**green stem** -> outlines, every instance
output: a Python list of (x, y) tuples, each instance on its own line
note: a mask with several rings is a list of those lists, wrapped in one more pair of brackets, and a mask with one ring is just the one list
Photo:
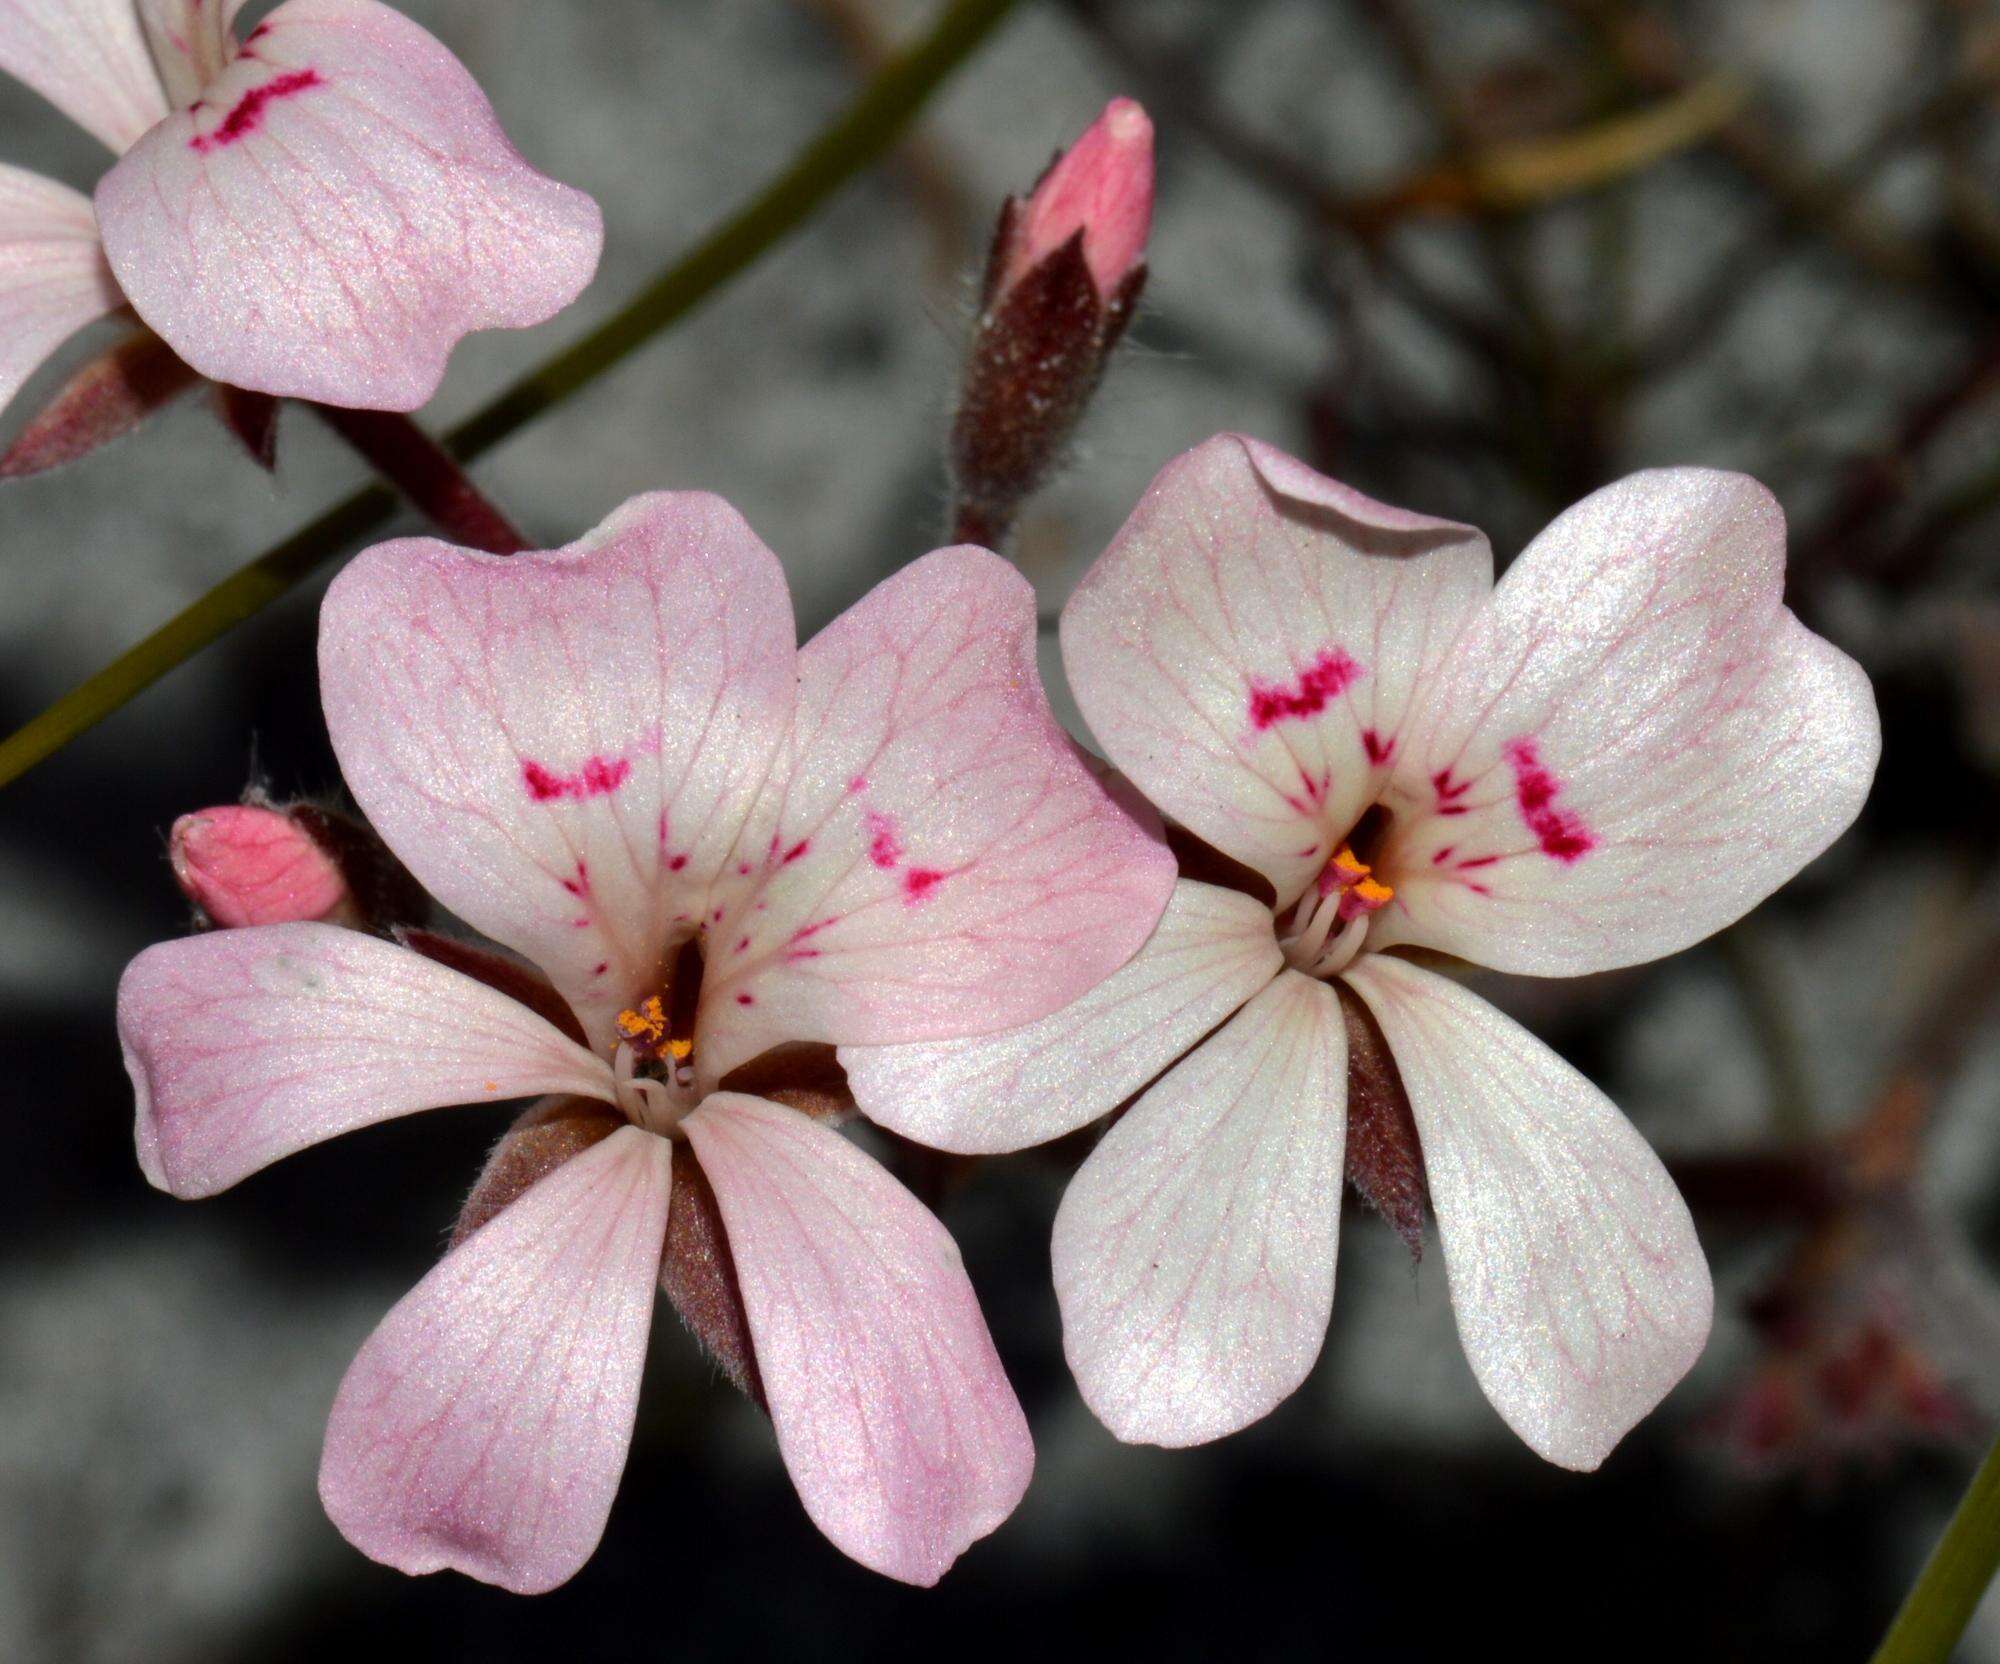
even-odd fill
[[(885, 65), (857, 99), (754, 199), (599, 328), (541, 366), (447, 434), (444, 447), (462, 463), (488, 451), (610, 370), (698, 305), (804, 222), (814, 209), (891, 147), (940, 83), (968, 58), (1012, 8), (1017, 0), (953, 0), (928, 33)], [(238, 624), (270, 604), (335, 555), (390, 522), (397, 498), (379, 484), (356, 493), (253, 561), (0, 743), (0, 787), (9, 784)]]
[(1996, 1441), (1985, 1457), (1941, 1538), (1874, 1656), (1873, 1664), (1945, 1664), (2000, 1564), (2000, 1441)]

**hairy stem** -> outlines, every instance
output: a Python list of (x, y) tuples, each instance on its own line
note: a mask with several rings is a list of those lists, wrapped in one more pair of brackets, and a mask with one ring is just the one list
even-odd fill
[[(845, 111), (757, 196), (596, 330), (541, 366), (445, 436), (444, 449), (461, 463), (483, 454), (608, 372), (727, 283), (801, 224), (840, 187), (888, 151), (944, 78), (966, 61), (1013, 7), (1017, 0), (953, 0), (926, 34), (888, 63)], [(0, 744), (0, 786), (12, 782), (238, 624), (259, 612), (319, 567), (392, 519), (397, 498), (380, 484), (350, 497), (241, 569)]]
[(397, 487), (409, 502), (454, 542), (495, 554), (516, 554), (531, 545), (496, 506), (479, 490), (452, 455), (404, 414), (314, 404), (308, 407), (378, 473)]

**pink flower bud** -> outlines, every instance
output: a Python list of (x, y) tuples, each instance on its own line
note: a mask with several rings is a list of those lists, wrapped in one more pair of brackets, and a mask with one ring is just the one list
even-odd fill
[(228, 928), (274, 923), (330, 920), (343, 923), (354, 910), (348, 885), (336, 861), (304, 827), (285, 812), (260, 806), (223, 806), (180, 817), (171, 831), (170, 854), (174, 874), (184, 893), (218, 926)]
[(1116, 97), (1087, 131), (1044, 175), (1023, 208), (995, 292), (1003, 293), (1081, 230), (1085, 260), (1101, 297), (1112, 297), (1143, 256), (1152, 214), (1154, 180), (1152, 123), (1138, 102)]

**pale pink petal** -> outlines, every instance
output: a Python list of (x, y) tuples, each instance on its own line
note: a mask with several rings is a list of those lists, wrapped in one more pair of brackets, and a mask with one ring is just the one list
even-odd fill
[(663, 951), (697, 926), (790, 721), (796, 677), (793, 624), (782, 568), (736, 513), (717, 497), (689, 493), (634, 498), (587, 537), (562, 550), (498, 558), (417, 539), (368, 550), (335, 580), (322, 611), (321, 682), (328, 723), (347, 781), (375, 827), (425, 886), (463, 919), (536, 962), (571, 1003), (595, 1043), (613, 1043), (615, 1014), (660, 989)]
[(26, 84), (112, 149), (121, 153), (168, 114), (168, 103), (133, 0), (0, 0), (0, 69)]
[(1345, 1134), (1346, 1048), (1344, 1022), (1331, 986), (1287, 970), (1145, 1094), (1110, 1130), (1073, 1179), (1056, 1217), (1052, 1256), (1067, 1356), (1083, 1397), (1104, 1425), (1125, 1441), (1187, 1447), (1233, 1432), (1267, 1415), (1304, 1380), (1321, 1350), (1332, 1306)]
[(532, 170), (510, 145), (477, 83), (426, 31), (374, 0), (286, 0), (252, 35), (199, 102), (151, 130), (100, 182), (95, 202), (112, 268), (142, 318), (202, 374), (242, 388), (357, 407), (415, 409), (436, 391), (452, 347), (473, 330), (532, 326), (562, 310), (591, 279), (601, 248), (601, 215), (591, 199)]
[(635, 1127), (623, 1127), (540, 1180), (455, 1248), (392, 1310), (362, 1348), (342, 1383), (330, 1417), (319, 1478), (321, 1500), (334, 1524), (362, 1553), (412, 1575), (450, 1568), (522, 1594), (560, 1585), (582, 1567), (601, 1537), (631, 1439), (669, 1205), (670, 1144)]
[(1414, 690), (1491, 587), (1491, 555), (1484, 537), (1470, 528), (1378, 504), (1256, 441), (1222, 434), (1166, 466), (1063, 609), (1061, 633), (1065, 669), (1084, 718), (1110, 758), (1170, 817), (1272, 881), (1282, 904), (1300, 894), (1383, 783), (1400, 748)]
[(243, 0), (136, 0), (152, 55), (172, 106), (181, 109), (196, 102), (210, 83), (222, 73), (232, 55), (233, 44), (228, 26)]
[(956, 1245), (938, 1221), (871, 1159), (830, 1129), (789, 1108), (738, 1094), (713, 1095), (683, 1124), (720, 1207), (782, 1456), (809, 1515), (836, 1547), (871, 1569), (916, 1585), (933, 1585), (968, 1546), (1000, 1526), (1023, 1495), (1034, 1464), (1028, 1426), (995, 1351)]
[(1634, 474), (1567, 511), (1521, 556), (1435, 676), (1388, 800), (1395, 814), (1375, 864), (1398, 896), (1372, 923), (1371, 946), (1406, 940), (1520, 973), (1572, 975), (1640, 962), (1677, 951), (1735, 920), (1818, 855), (1855, 817), (1872, 781), (1880, 744), (1875, 701), (1864, 672), (1783, 608), (1784, 519), (1772, 496), (1748, 477), (1700, 468)]
[(229, 930), (150, 947), (127, 967), (118, 991), (118, 1029), (138, 1102), (137, 1139), (140, 1164), (152, 1184), (187, 1199), (215, 1194), (285, 1155), (358, 1127), (428, 1108), (551, 1092), (612, 1099), (611, 1070), (528, 1009), (488, 987), (398, 946), (332, 924), (293, 923)]
[(1061, 1136), (1111, 1111), (1271, 981), (1283, 966), (1268, 906), (1231, 890), (1184, 880), (1177, 884), (1153, 936), (1127, 964), (1077, 1001), (1030, 1025), (980, 1038), (884, 1047), (842, 1047), (838, 1053), (856, 1102), (870, 1119), (931, 1148), (974, 1154), (1014, 1150)]
[(1707, 1341), (1713, 1301), (1709, 1272), (1685, 1205), (1656, 1156), (1605, 1095), (1526, 1031), (1456, 983), (1393, 956), (1365, 955), (1346, 975), (1384, 1029), (1415, 1115), (1459, 1333), (1479, 1385), (1506, 1422), (1540, 1455), (1567, 1468), (1591, 1470), (1691, 1367)]
[(742, 881), (711, 920), (695, 1063), (713, 1080), (778, 1039), (882, 1045), (990, 1033), (1042, 1017), (1090, 989), (1130, 958), (1152, 931), (1174, 882), (1174, 861), (1162, 842), (1102, 789), (1050, 712), (1037, 674), (1035, 597), (1029, 583), (995, 554), (964, 547), (935, 551), (884, 582), (800, 652), (797, 720), (788, 760), (745, 832), (736, 867)]
[(117, 309), (124, 302), (105, 262), (88, 199), (66, 186), (21, 169), (0, 165), (0, 408), (12, 400), (28, 377), (68, 338), (85, 325)]

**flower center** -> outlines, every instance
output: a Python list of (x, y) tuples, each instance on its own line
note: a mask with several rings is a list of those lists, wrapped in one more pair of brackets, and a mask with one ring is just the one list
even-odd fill
[(1356, 855), (1350, 843), (1342, 843), (1312, 886), (1280, 924), (1280, 945), (1288, 964), (1308, 975), (1327, 979), (1345, 968), (1361, 950), (1371, 916), (1393, 899), (1394, 889), (1375, 878), (1372, 867)]
[(653, 995), (619, 1013), (614, 1023), (621, 1037), (613, 1057), (620, 1108), (633, 1123), (662, 1136), (677, 1137), (679, 1124), (701, 1100), (693, 1068), (695, 1015), (698, 1009), (704, 959), (697, 941), (690, 941), (678, 952), (666, 993)]

